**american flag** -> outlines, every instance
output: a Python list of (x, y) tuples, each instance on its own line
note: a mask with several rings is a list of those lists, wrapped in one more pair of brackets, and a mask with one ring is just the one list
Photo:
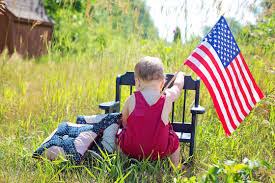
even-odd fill
[(233, 131), (237, 128), (257, 103), (263, 98), (263, 94), (255, 82), (247, 65), (234, 38), (224, 17), (222, 16), (219, 20), (189, 57), (184, 64), (187, 65), (201, 78), (208, 89), (211, 96), (218, 115), (227, 136), (231, 135)]

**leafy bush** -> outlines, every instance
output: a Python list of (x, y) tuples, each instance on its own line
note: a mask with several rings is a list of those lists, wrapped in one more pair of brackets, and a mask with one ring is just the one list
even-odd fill
[(260, 168), (260, 166), (264, 166), (269, 169), (272, 169), (270, 165), (266, 162), (265, 161), (251, 160), (250, 160), (246, 158), (240, 163), (235, 160), (228, 160), (221, 164), (212, 166), (210, 169), (204, 176), (201, 180), (206, 183), (207, 182), (225, 182), (229, 183), (240, 182), (248, 182), (253, 181), (254, 177), (256, 176), (252, 174), (255, 174), (255, 170)]
[[(194, 176), (190, 178), (175, 180), (175, 182), (196, 183), (225, 183), (248, 182), (252, 182), (256, 183), (255, 178), (258, 176), (254, 175), (256, 174), (256, 170), (262, 168), (266, 168), (272, 170), (272, 167), (268, 163), (264, 161), (252, 160), (246, 158), (241, 162), (239, 162), (235, 160), (228, 160), (223, 163), (216, 165), (209, 166), (210, 168), (201, 178), (199, 177)], [(258, 177), (257, 180), (261, 180), (262, 179)], [(268, 180), (263, 180), (261, 181), (265, 182)]]
[(61, 56), (70, 55), (77, 55), (88, 52), (95, 54), (102, 54), (105, 48), (109, 46), (113, 39), (121, 40), (122, 39), (126, 40), (133, 34), (144, 39), (148, 37), (152, 39), (157, 37), (157, 32), (153, 25), (149, 15), (146, 9), (143, 1), (131, 1), (121, 0), (117, 1), (111, 0), (106, 1), (84, 0), (74, 0), (69, 2), (65, 0), (55, 1), (48, 1), (44, 0), (44, 4), (50, 17), (52, 17), (56, 22), (54, 29), (53, 42), (51, 51), (54, 53), (61, 54)]
[(266, 54), (266, 52), (274, 50), (275, 40), (275, 12), (273, 12), (273, 16), (264, 18), (262, 21), (255, 25), (251, 25), (246, 27), (241, 31), (240, 30), (240, 34), (239, 38), (242, 39), (240, 40), (247, 44), (253, 44), (251, 45), (260, 47)]

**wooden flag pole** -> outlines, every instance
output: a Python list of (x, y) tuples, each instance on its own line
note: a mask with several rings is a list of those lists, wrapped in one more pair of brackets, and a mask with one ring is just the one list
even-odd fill
[[(184, 63), (183, 63), (180, 68), (175, 74), (173, 77), (166, 86), (161, 93), (160, 97), (161, 96), (162, 96), (164, 92), (171, 84), (175, 79), (177, 75), (182, 69), (184, 65)], [(223, 17), (225, 15), (225, 11), (222, 15)]]
[(166, 86), (161, 93), (160, 98), (162, 96), (164, 92), (171, 84), (176, 78), (177, 74), (181, 71), (184, 65), (184, 62), (179, 69), (174, 75), (173, 77)]

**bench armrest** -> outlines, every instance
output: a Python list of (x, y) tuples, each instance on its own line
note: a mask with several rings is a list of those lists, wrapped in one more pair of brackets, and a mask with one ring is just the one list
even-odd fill
[(106, 113), (110, 113), (119, 112), (120, 108), (120, 102), (118, 101), (114, 101), (110, 102), (106, 102), (99, 104), (99, 108), (106, 111), (104, 112)]
[(199, 105), (200, 106), (195, 107), (197, 106), (193, 106), (191, 110), (191, 113), (194, 114), (201, 114), (205, 113), (205, 108)]

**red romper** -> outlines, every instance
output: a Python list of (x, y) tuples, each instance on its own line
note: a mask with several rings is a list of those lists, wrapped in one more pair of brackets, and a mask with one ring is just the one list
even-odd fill
[(161, 118), (161, 116), (165, 100), (165, 95), (162, 96), (156, 103), (151, 106), (148, 104), (140, 91), (134, 92), (136, 104), (134, 110), (129, 116), (127, 120), (127, 127), (123, 128), (118, 138), (118, 142), (122, 151), (130, 157), (140, 160), (144, 158), (148, 158), (150, 155), (150, 160), (155, 160), (160, 159), (176, 151), (179, 145), (179, 141), (178, 137), (172, 128), (172, 124), (165, 125)]

